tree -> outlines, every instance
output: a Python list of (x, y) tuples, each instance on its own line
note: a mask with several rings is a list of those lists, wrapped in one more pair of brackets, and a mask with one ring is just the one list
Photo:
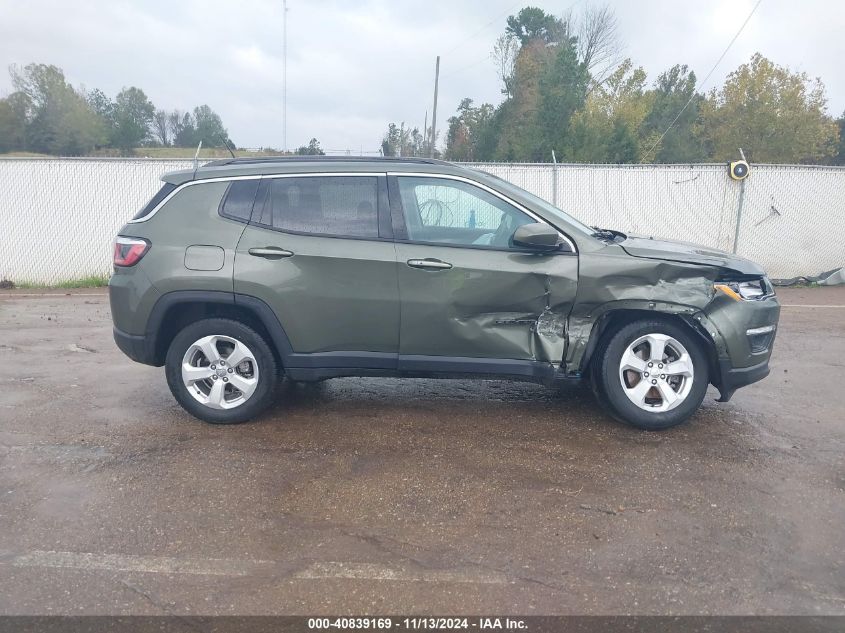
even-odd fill
[(617, 163), (636, 162), (640, 154), (639, 131), (650, 108), (650, 96), (645, 93), (646, 72), (640, 67), (634, 68), (630, 59), (626, 59), (605, 81), (589, 94), (583, 108), (573, 115), (571, 138), (565, 158), (579, 162), (602, 163)]
[(86, 99), (92, 110), (96, 113), (105, 121), (113, 123), (115, 104), (100, 89), (94, 89), (87, 93)]
[(26, 118), (27, 112), (30, 108), (29, 99), (26, 95), (20, 92), (15, 92), (4, 99), (0, 99), (0, 153), (22, 150), (26, 149), (26, 139), (25, 132), (27, 123)]
[(196, 130), (196, 136), (197, 144), (201, 139), (203, 144), (210, 147), (226, 147), (230, 141), (227, 131), (223, 125), (221, 117), (216, 113), (207, 105), (202, 105), (194, 108), (193, 114)]
[(521, 9), (516, 16), (509, 16), (507, 20), (506, 35), (516, 38), (524, 47), (529, 41), (539, 40), (546, 44), (559, 42), (566, 37), (566, 26), (563, 21), (539, 8), (531, 6)]
[(702, 161), (707, 158), (700, 136), (698, 123), (704, 96), (696, 92), (696, 75), (685, 65), (676, 65), (659, 75), (651, 93), (652, 102), (650, 111), (643, 122), (641, 133), (643, 140), (644, 153), (642, 160), (663, 163), (681, 163)]
[[(602, 84), (619, 64), (622, 47), (615, 15), (609, 6), (597, 7), (587, 5), (578, 23), (577, 33), (579, 58), (591, 74), (593, 87)], [(567, 19), (567, 24), (573, 20)]]
[(792, 73), (786, 68), (778, 66), (758, 53), (729, 75), (723, 87), (711, 92), (702, 109), (704, 134), (714, 160), (724, 160), (736, 156), (741, 146), (748, 158), (757, 162), (782, 163), (818, 162), (835, 154), (838, 141), (838, 129), (836, 123), (826, 114), (826, 99), (822, 82), (818, 79), (810, 80), (806, 73)]
[(169, 113), (162, 109), (156, 109), (153, 118), (151, 127), (153, 136), (162, 146), (169, 146), (171, 138), (170, 133), (171, 129), (170, 124)]
[(382, 140), (381, 147), (382, 155), (386, 157), (397, 157), (400, 146), (400, 131), (394, 123), (390, 123), (387, 131)]
[(63, 72), (58, 67), (42, 64), (30, 64), (21, 69), (14, 66), (10, 68), (12, 83), (17, 92), (22, 94), (21, 102), (26, 106), (24, 134), (28, 150), (61, 155), (77, 155), (86, 153), (107, 141), (106, 127), (101, 117), (91, 109), (81, 92), (74, 89), (65, 79)]
[(486, 103), (474, 108), (472, 99), (464, 98), (457, 109), (457, 115), (450, 117), (448, 121), (449, 125), (446, 140), (446, 156), (448, 160), (461, 161), (471, 161), (490, 158), (485, 153), (489, 146), (487, 143), (494, 116), (494, 109), (491, 104)]
[(174, 147), (193, 147), (199, 143), (195, 142), (196, 133), (193, 118), (190, 113), (184, 112), (184, 113), (177, 109), (167, 114), (168, 124)]
[(325, 152), (321, 149), (319, 141), (315, 138), (312, 138), (307, 146), (301, 146), (294, 152), (298, 155), (325, 155)]
[(837, 151), (831, 162), (836, 165), (845, 165), (845, 112), (837, 121), (839, 137)]
[(150, 129), (155, 111), (155, 107), (142, 90), (135, 87), (124, 88), (117, 94), (114, 104), (114, 129), (112, 141), (113, 145), (125, 151), (130, 151), (142, 144), (150, 136)]
[(404, 128), (404, 122), (398, 126), (394, 123), (389, 123), (388, 130), (382, 139), (381, 148), (383, 156), (428, 156), (430, 128), (427, 131), (429, 135), (424, 136), (418, 128)]
[(503, 85), (501, 92), (508, 98), (513, 97), (514, 70), (516, 58), (520, 47), (519, 40), (506, 32), (497, 39), (492, 52), (492, 56), (496, 64), (497, 73)]
[(544, 151), (541, 147), (543, 132), (540, 127), (538, 119), (541, 108), (541, 79), (546, 73), (550, 60), (555, 54), (555, 48), (548, 46), (537, 38), (521, 46), (514, 65), (513, 82), (513, 97), (501, 104), (497, 110), (495, 120), (498, 130), (496, 146), (491, 159), (506, 161), (527, 160), (538, 160), (537, 154)]
[(562, 150), (569, 146), (567, 137), (572, 117), (585, 103), (590, 77), (586, 65), (578, 59), (575, 37), (559, 44), (551, 61), (542, 69), (539, 84), (540, 94), (537, 120), (541, 137), (536, 142), (535, 149), (528, 158), (535, 160), (548, 160), (552, 150)]

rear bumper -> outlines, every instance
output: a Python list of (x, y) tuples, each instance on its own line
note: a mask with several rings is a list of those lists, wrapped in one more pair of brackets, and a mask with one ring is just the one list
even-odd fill
[(137, 362), (150, 365), (156, 365), (155, 361), (152, 346), (149, 345), (148, 338), (144, 335), (134, 335), (126, 333), (114, 327), (113, 332), (114, 339), (119, 349), (131, 359)]
[(720, 393), (719, 402), (727, 402), (732, 396), (737, 389), (761, 380), (769, 375), (770, 371), (768, 357), (766, 360), (756, 365), (742, 368), (734, 368), (729, 360), (719, 360), (720, 379), (718, 386)]

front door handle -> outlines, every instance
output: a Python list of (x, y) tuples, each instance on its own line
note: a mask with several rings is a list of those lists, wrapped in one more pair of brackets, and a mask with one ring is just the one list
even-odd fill
[(250, 255), (272, 259), (285, 258), (293, 256), (293, 252), (283, 249), (275, 247), (268, 247), (264, 248), (250, 248), (248, 251)]
[(451, 264), (437, 259), (429, 258), (425, 259), (411, 259), (406, 262), (409, 267), (430, 270), (444, 270), (453, 268)]

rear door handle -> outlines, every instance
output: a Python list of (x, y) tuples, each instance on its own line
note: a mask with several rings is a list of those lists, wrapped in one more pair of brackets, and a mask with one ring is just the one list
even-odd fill
[(250, 255), (272, 259), (277, 259), (290, 257), (294, 255), (293, 252), (283, 249), (275, 247), (267, 247), (265, 248), (250, 248), (248, 251)]
[(430, 270), (444, 270), (452, 268), (452, 264), (436, 259), (429, 258), (425, 259), (411, 259), (406, 262), (409, 267)]

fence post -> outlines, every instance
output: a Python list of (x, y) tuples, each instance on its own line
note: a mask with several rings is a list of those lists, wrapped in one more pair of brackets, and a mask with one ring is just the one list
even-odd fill
[(737, 254), (738, 243), (744, 199), (746, 180), (742, 180), (740, 184), (740, 191), (739, 195), (736, 219), (735, 233), (732, 253)]
[(558, 187), (558, 171), (556, 158), (554, 150), (552, 150), (553, 168), (552, 181), (553, 187), (552, 198), (553, 198), (552, 202), (553, 206), (557, 207)]

